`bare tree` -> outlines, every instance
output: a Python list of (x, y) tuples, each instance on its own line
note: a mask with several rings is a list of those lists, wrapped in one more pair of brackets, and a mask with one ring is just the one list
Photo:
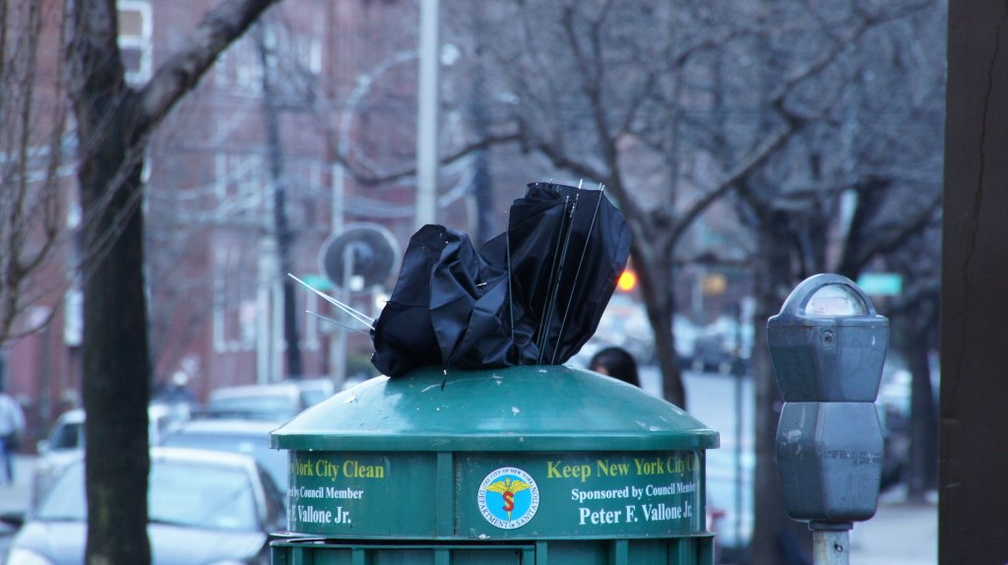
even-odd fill
[(144, 224), (141, 176), (145, 144), (153, 131), (185, 93), (194, 87), (219, 54), (272, 4), (272, 0), (226, 0), (207, 14), (184, 48), (166, 59), (147, 83), (135, 88), (128, 86), (118, 44), (118, 18), (115, 0), (83, 0), (68, 5), (69, 35), (65, 54), (68, 68), (68, 91), (76, 119), (83, 228), (83, 247), (88, 254), (84, 276), (84, 407), (88, 414), (86, 463), (88, 518), (87, 563), (150, 563), (150, 548), (146, 533), (147, 503), (146, 493), (149, 464), (146, 408), (150, 395), (150, 366), (144, 272)]
[[(486, 66), (493, 91), (507, 93), (511, 103), (500, 103), (498, 131), (511, 132), (525, 150), (578, 178), (601, 183), (622, 209), (634, 235), (632, 256), (655, 337), (657, 359), (663, 375), (665, 399), (682, 406), (686, 402), (675, 351), (672, 318), (677, 308), (673, 280), (675, 263), (692, 225), (707, 210), (755, 172), (774, 167), (775, 157), (788, 151), (808, 123), (830, 119), (821, 109), (809, 108), (803, 99), (814, 81), (843, 81), (831, 75), (846, 51), (840, 40), (792, 57), (797, 63), (786, 75), (754, 74), (757, 62), (750, 60), (747, 68), (729, 68), (763, 40), (812, 25), (827, 26), (810, 13), (805, 21), (731, 19), (707, 5), (664, 5), (605, 1), (555, 4), (544, 6), (500, 3), (495, 11), (482, 8), (462, 24), (489, 33), (481, 40), (494, 43), (477, 63)], [(852, 24), (851, 36), (872, 28), (875, 22), (863, 17)], [(763, 88), (744, 81), (755, 77)], [(737, 118), (748, 111), (747, 122)]]
[[(922, 118), (939, 116), (941, 77), (928, 69), (941, 67), (933, 49), (913, 40), (942, 19), (934, 1), (912, 1), (870, 6), (854, 2), (828, 6), (806, 1), (759, 3), (657, 5), (614, 1), (537, 4), (503, 2), (471, 12), (456, 27), (477, 30), (488, 51), (477, 63), (485, 65), (499, 140), (511, 134), (525, 150), (573, 176), (603, 183), (626, 215), (634, 233), (632, 255), (652, 326), (667, 399), (682, 406), (684, 397), (675, 357), (671, 322), (676, 304), (673, 281), (676, 258), (687, 258), (687, 233), (706, 210), (729, 195), (740, 204), (739, 216), (758, 236), (747, 241), (744, 252), (752, 258), (758, 298), (757, 321), (772, 316), (791, 287), (804, 276), (833, 267), (854, 276), (933, 223), (939, 201), (933, 195), (941, 148), (921, 141)], [(753, 554), (754, 562), (771, 563), (781, 558), (778, 549), (792, 527), (783, 511), (774, 461), (777, 391), (766, 356), (765, 336), (759, 331), (755, 367), (757, 383), (757, 513), (760, 517)], [(850, 222), (839, 221), (848, 207), (854, 212)]]
[[(792, 120), (800, 125), (794, 140), (763, 168), (744, 177), (739, 184), (740, 214), (755, 230), (759, 247), (754, 266), (758, 303), (756, 320), (765, 320), (775, 313), (791, 288), (807, 275), (831, 270), (855, 279), (867, 268), (900, 269), (895, 254), (934, 229), (940, 212), (941, 137), (927, 134), (941, 129), (942, 76), (939, 71), (942, 49), (917, 38), (939, 36), (944, 13), (935, 2), (890, 3), (875, 10), (851, 10), (846, 17), (824, 8), (807, 12), (817, 20), (831, 23), (830, 33), (807, 40), (818, 46), (832, 44), (835, 63), (825, 76), (832, 80), (809, 83), (783, 100)], [(776, 430), (780, 399), (768, 359), (764, 332), (758, 333), (754, 360), (757, 397), (756, 442), (756, 510), (761, 526), (755, 533), (752, 557), (755, 562), (771, 562), (784, 541), (800, 538), (805, 530), (786, 519), (780, 499), (780, 479), (774, 466)], [(788, 75), (794, 63), (771, 55), (767, 64), (774, 74)], [(804, 43), (793, 40), (785, 51), (796, 52)], [(916, 256), (924, 264), (936, 255)]]
[(64, 240), (66, 182), (62, 182), (65, 176), (64, 157), (68, 149), (64, 135), (66, 128), (66, 105), (62, 63), (47, 58), (46, 54), (62, 42), (62, 30), (58, 24), (62, 8), (60, 1), (0, 0), (0, 101), (0, 182), (3, 192), (0, 205), (0, 345), (44, 327), (55, 310), (40, 318), (27, 316), (29, 309), (41, 302), (59, 303), (69, 282), (64, 273), (51, 266)]

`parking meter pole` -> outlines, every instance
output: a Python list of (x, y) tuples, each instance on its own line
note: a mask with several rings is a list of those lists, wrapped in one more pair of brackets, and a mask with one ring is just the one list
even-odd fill
[(849, 565), (849, 530), (827, 530), (813, 529), (813, 565)]
[[(734, 460), (735, 468), (734, 501), (736, 509), (743, 509), (743, 488), (742, 479), (743, 475), (742, 464), (743, 426), (743, 395), (742, 384), (743, 374), (736, 375), (734, 386), (735, 418), (735, 439)], [(742, 526), (742, 511), (735, 512), (734, 530), (737, 541), (743, 539)]]
[(852, 281), (838, 275), (820, 274), (806, 279), (794, 289), (784, 303), (779, 314), (768, 319), (768, 346), (783, 401), (775, 444), (785, 507), (791, 519), (807, 522), (813, 533), (815, 565), (848, 564), (849, 531), (855, 522), (869, 519), (875, 514), (881, 478), (883, 439), (875, 405), (888, 343), (888, 319), (877, 314), (867, 296)]

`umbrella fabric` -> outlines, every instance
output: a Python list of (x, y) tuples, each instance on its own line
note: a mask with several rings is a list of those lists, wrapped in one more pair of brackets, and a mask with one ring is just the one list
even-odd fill
[(391, 376), (403, 374), (416, 367), (439, 364), (441, 360), (436, 339), (430, 321), (430, 288), (429, 281), (418, 280), (425, 273), (429, 273), (449, 245), (446, 238), (442, 237), (436, 226), (424, 226), (413, 236), (403, 257), (400, 277), (390, 298), (373, 326), (372, 337), (375, 351), (372, 357), (372, 364), (383, 373)]
[(416, 367), (445, 364), (468, 328), (470, 315), (484, 288), (480, 280), (480, 273), (484, 266), (466, 235), (440, 225), (426, 225), (412, 237), (405, 253), (397, 285), (374, 325), (372, 337), (375, 349), (371, 363), (389, 377), (401, 375)]
[(562, 364), (578, 352), (594, 333), (629, 256), (630, 233), (621, 212), (610, 203), (601, 190), (590, 190), (550, 183), (533, 183), (528, 185), (525, 197), (515, 201), (511, 208), (507, 235), (510, 254), (511, 290), (516, 336), (532, 335), (536, 347), (526, 344), (518, 349), (520, 357), (514, 364)]
[(599, 190), (587, 190), (549, 183), (529, 183), (525, 196), (511, 206), (508, 230), (485, 244), (477, 254), (467, 236), (443, 226), (425, 225), (410, 240), (394, 292), (372, 329), (375, 352), (371, 362), (384, 374), (397, 377), (416, 367), (431, 365), (468, 369), (491, 368), (523, 364), (561, 364), (577, 353), (594, 332), (629, 255), (630, 235), (622, 215)]

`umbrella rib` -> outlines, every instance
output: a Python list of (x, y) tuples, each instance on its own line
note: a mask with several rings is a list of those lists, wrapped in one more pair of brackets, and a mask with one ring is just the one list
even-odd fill
[(507, 286), (508, 300), (507, 299), (508, 305), (510, 324), (510, 331), (511, 343), (514, 344), (515, 337), (514, 316), (513, 300), (512, 265), (511, 257), (510, 234), (506, 233), (504, 239), (505, 239), (508, 282)]
[(556, 239), (556, 248), (554, 249), (553, 260), (550, 266), (549, 275), (546, 288), (546, 295), (543, 300), (543, 303), (537, 330), (537, 338), (536, 342), (538, 350), (537, 364), (541, 364), (545, 345), (547, 332), (549, 311), (551, 307), (550, 300), (551, 290), (554, 285), (558, 262), (560, 255), (559, 248), (562, 237), (567, 214), (567, 206), (569, 202), (569, 195), (564, 200), (564, 213), (561, 217)]
[(571, 206), (569, 212), (566, 212), (566, 207), (569, 201), (569, 195), (565, 201), (565, 221), (561, 221), (561, 228), (557, 243), (563, 240), (562, 248), (557, 250), (554, 256), (554, 264), (550, 276), (550, 282), (547, 288), (549, 292), (540, 324), (540, 346), (537, 364), (541, 364), (549, 336), (550, 318), (555, 305), (559, 290), (559, 276), (563, 269), (570, 240), (573, 229), (573, 219), (578, 203), (579, 192), (575, 194), (575, 199)]
[[(600, 184), (599, 196), (594, 209), (585, 243), (574, 276), (574, 284), (576, 284), (581, 272), (587, 251), (588, 245), (593, 233), (600, 208), (601, 202), (604, 197), (604, 185)], [(571, 292), (568, 299), (561, 322), (557, 338), (557, 345), (554, 349), (553, 357), (550, 362), (555, 365), (557, 352), (560, 346), (573, 299), (573, 292)]]
[(287, 275), (313, 292), (352, 317), (357, 321), (373, 329), (375, 320), (369, 317), (346, 304), (339, 301), (312, 287), (297, 277), (290, 273)]
[(335, 319), (327, 317), (309, 310), (305, 310), (306, 313), (333, 324), (341, 327), (349, 331), (359, 334), (363, 336), (370, 336), (367, 332), (362, 331), (345, 323)]

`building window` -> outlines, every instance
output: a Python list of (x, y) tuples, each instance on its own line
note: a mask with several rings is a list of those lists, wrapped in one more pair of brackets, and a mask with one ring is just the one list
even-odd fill
[(271, 193), (265, 188), (270, 186), (270, 182), (263, 176), (265, 168), (262, 157), (258, 155), (237, 155), (222, 152), (216, 155), (216, 182), (214, 194), (215, 198), (214, 208), (217, 219), (225, 222), (242, 221), (263, 222), (271, 218), (271, 207), (266, 199)]
[(258, 45), (259, 38), (254, 31), (238, 41), (226, 50), (212, 71), (215, 87), (220, 91), (237, 96), (257, 98), (263, 95), (263, 55), (259, 49), (266, 49), (275, 95), (290, 103), (302, 103), (318, 95), (317, 84), (323, 68), (323, 51), (320, 31), (312, 29), (290, 29), (282, 25), (265, 26), (261, 39), (263, 46)]
[(134, 84), (146, 82), (151, 76), (153, 63), (151, 38), (152, 30), (151, 6), (147, 1), (133, 0), (120, 0), (117, 4), (118, 8), (119, 28), (119, 36), (118, 40), (122, 61), (125, 68), (127, 81)]
[(250, 37), (243, 37), (228, 48), (213, 68), (214, 82), (219, 91), (226, 91), (237, 96), (258, 97), (262, 92), (262, 67), (254, 39)]
[(217, 353), (251, 351), (255, 348), (257, 310), (256, 303), (256, 282), (254, 277), (248, 277), (243, 270), (244, 259), (242, 252), (229, 244), (214, 249), (214, 278), (213, 341), (214, 349)]

